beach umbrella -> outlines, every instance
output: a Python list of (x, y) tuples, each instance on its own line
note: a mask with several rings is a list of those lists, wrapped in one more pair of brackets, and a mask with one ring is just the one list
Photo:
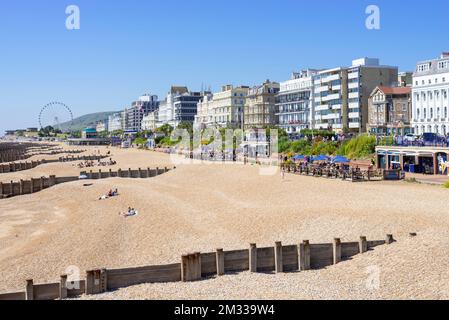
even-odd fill
[(291, 158), (294, 160), (303, 160), (305, 157), (306, 156), (300, 155), (296, 155)]
[(318, 155), (320, 156), (313, 157), (312, 156), (311, 161), (327, 161), (328, 159), (328, 157), (324, 155)]

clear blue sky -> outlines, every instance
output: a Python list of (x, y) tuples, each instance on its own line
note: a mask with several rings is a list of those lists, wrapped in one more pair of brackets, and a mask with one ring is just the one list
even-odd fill
[[(310, 0), (229, 0), (225, 1), (205, 0), (107, 0), (21, 0), (0, 1), (0, 131), (36, 125), (40, 108), (50, 101), (59, 100), (70, 106), (75, 116), (94, 112), (122, 109), (142, 93), (150, 92), (163, 97), (171, 85), (186, 85), (193, 90), (200, 90), (202, 83), (210, 85), (216, 91), (224, 83), (254, 85), (266, 79), (281, 81), (289, 78), (291, 71), (309, 67), (319, 68), (349, 65), (352, 59), (364, 56), (380, 58), (382, 64), (397, 65), (402, 70), (413, 70), (417, 61), (436, 57), (443, 51), (449, 51), (449, 2), (445, 0), (410, 1), (390, 0)], [(65, 8), (72, 3), (78, 5), (81, 12), (81, 30), (69, 31), (65, 28)], [(376, 31), (365, 29), (365, 8), (370, 4), (379, 5), (381, 12), (381, 30)]]

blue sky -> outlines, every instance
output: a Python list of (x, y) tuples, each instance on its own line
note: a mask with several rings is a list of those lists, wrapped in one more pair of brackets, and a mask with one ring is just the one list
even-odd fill
[[(93, 112), (122, 109), (142, 93), (150, 92), (163, 97), (171, 85), (186, 85), (193, 90), (200, 90), (202, 83), (217, 91), (222, 84), (254, 85), (266, 79), (281, 81), (288, 79), (292, 71), (309, 67), (320, 68), (349, 65), (353, 59), (364, 56), (380, 58), (382, 64), (397, 65), (402, 70), (413, 70), (417, 61), (436, 57), (443, 51), (449, 51), (449, 2), (445, 0), (428, 0), (424, 2), (392, 0), (325, 0), (321, 1), (293, 0), (229, 0), (225, 1), (205, 0), (113, 0), (20, 0), (10, 1), (2, 0), (0, 4), (0, 106), (2, 113), (0, 120), (0, 131), (11, 128), (36, 126), (40, 108), (49, 102), (59, 100), (70, 106), (75, 116)], [(365, 8), (372, 3), (380, 7), (381, 13), (381, 30), (369, 30), (365, 28)], [(68, 31), (65, 27), (66, 7), (72, 4), (79, 6), (81, 13), (81, 30)]]

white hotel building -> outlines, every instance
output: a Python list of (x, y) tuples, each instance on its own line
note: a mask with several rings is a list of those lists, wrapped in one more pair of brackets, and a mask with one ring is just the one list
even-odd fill
[(434, 133), (445, 135), (449, 134), (449, 96), (449, 53), (443, 53), (439, 59), (424, 61), (418, 63), (413, 78), (412, 98), (413, 102), (412, 124), (415, 132), (415, 134)]
[(304, 129), (309, 129), (312, 122), (313, 114), (313, 76), (319, 71), (315, 70), (305, 70), (298, 73), (293, 73), (291, 80), (280, 83), (280, 90), (277, 96), (277, 114), (279, 121), (279, 127), (283, 129), (290, 134), (299, 133)]

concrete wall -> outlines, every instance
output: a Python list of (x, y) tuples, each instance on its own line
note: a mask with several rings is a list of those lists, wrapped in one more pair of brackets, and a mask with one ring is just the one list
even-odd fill
[(343, 260), (383, 244), (390, 244), (394, 242), (393, 235), (387, 235), (386, 240), (367, 241), (365, 237), (361, 237), (359, 242), (342, 242), (335, 238), (333, 243), (317, 244), (310, 244), (306, 241), (299, 245), (290, 245), (284, 246), (278, 241), (274, 247), (257, 248), (255, 244), (250, 245), (249, 249), (226, 251), (219, 249), (212, 253), (197, 253), (189, 254), (181, 256), (181, 263), (162, 265), (108, 270), (106, 269), (86, 271), (86, 280), (75, 281), (76, 289), (67, 284), (67, 276), (61, 275), (59, 283), (41, 284), (34, 285), (32, 280), (26, 280), (25, 292), (0, 294), (0, 300), (52, 300), (60, 298), (74, 297), (83, 294), (96, 294), (124, 287), (146, 283), (162, 283), (200, 280), (205, 277), (220, 276), (227, 272), (232, 273), (244, 271), (257, 272), (292, 272), (323, 268), (336, 264)]

